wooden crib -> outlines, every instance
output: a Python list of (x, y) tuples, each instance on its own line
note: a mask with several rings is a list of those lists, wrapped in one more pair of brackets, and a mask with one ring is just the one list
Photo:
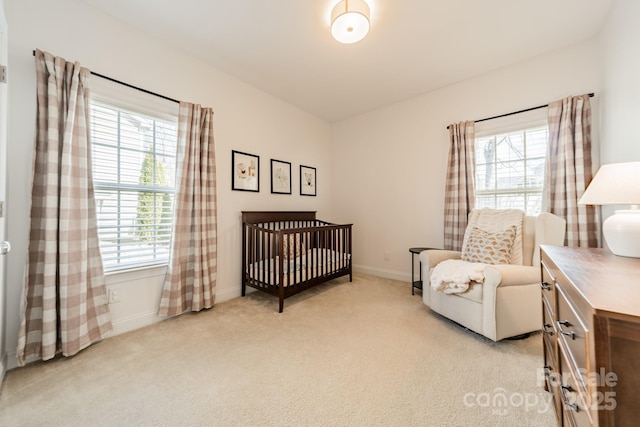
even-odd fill
[(283, 313), (284, 299), (303, 291), (316, 285), (348, 274), (351, 282), (352, 278), (352, 224), (338, 225), (316, 219), (316, 211), (242, 211), (242, 296), (245, 296), (247, 286), (266, 292), (279, 298), (279, 312)]

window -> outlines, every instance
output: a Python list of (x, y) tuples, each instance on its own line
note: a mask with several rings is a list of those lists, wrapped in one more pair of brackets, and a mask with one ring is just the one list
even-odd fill
[(545, 170), (545, 162), (548, 134), (547, 125), (540, 125), (518, 130), (476, 138), (476, 208), (523, 209), (527, 215), (535, 215), (541, 213)]
[(91, 129), (94, 183), (96, 198), (99, 240), (105, 271), (113, 271), (167, 263), (169, 258), (169, 247), (172, 229), (177, 131), (177, 122), (127, 110), (101, 101), (91, 100)]

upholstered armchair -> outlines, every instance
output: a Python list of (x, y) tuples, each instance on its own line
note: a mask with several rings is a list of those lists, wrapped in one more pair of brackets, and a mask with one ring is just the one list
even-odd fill
[(539, 245), (545, 244), (562, 246), (564, 242), (566, 220), (547, 212), (536, 216), (524, 216), (522, 222), (522, 265), (505, 264), (489, 265), (483, 268), (484, 283), (471, 283), (465, 292), (448, 294), (431, 287), (430, 274), (439, 263), (449, 259), (460, 259), (462, 253), (458, 251), (436, 250), (427, 250), (420, 253), (423, 282), (423, 302), (433, 310), (467, 328), (495, 341), (528, 333), (540, 329), (542, 324), (542, 310), (540, 288), (541, 275)]

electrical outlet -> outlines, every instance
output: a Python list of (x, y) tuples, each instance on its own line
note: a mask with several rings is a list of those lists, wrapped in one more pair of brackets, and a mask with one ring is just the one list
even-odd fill
[(108, 290), (108, 300), (109, 304), (114, 303), (120, 302), (121, 300), (121, 289), (119, 288), (111, 288), (109, 289)]
[(390, 251), (385, 251), (384, 254), (384, 260), (390, 261), (389, 260), (391, 259), (391, 255)]

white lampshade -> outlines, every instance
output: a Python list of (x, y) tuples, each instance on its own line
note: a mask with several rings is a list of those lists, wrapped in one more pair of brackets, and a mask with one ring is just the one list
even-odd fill
[(368, 4), (363, 0), (343, 0), (336, 4), (332, 11), (331, 18), (331, 32), (334, 38), (338, 41), (345, 44), (355, 43), (361, 40), (367, 35), (370, 26), (369, 19), (370, 10)]
[(579, 202), (580, 204), (595, 205), (624, 204), (635, 205), (640, 204), (640, 161), (636, 162), (620, 163), (602, 165), (585, 191)]
[(640, 162), (629, 162), (603, 165), (596, 174), (579, 201), (579, 204), (596, 205), (628, 204), (633, 206), (631, 210), (616, 210), (614, 215), (607, 218), (603, 224), (603, 235), (609, 247), (614, 254), (629, 257), (640, 258), (640, 210), (636, 209), (640, 201)]

